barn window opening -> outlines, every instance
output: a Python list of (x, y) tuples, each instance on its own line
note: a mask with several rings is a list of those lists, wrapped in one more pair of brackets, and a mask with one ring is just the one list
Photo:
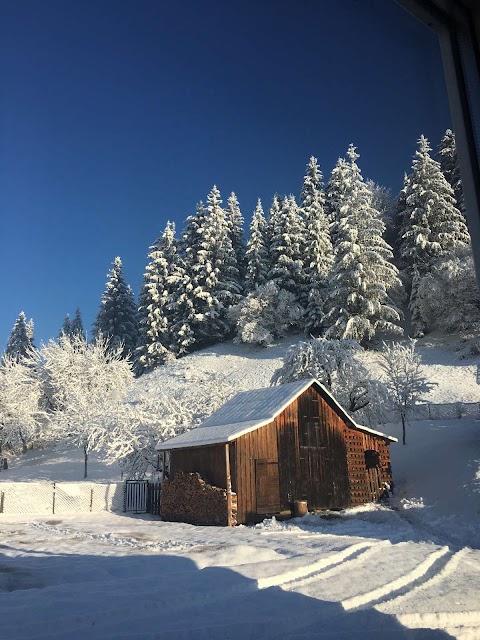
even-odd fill
[(379, 468), (380, 464), (380, 460), (378, 452), (374, 450), (365, 450), (365, 463), (367, 470), (377, 468)]

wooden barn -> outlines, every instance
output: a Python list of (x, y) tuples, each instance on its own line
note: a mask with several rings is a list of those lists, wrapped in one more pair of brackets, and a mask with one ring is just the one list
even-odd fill
[(343, 508), (377, 500), (392, 481), (388, 446), (395, 438), (357, 424), (321, 383), (312, 378), (272, 387), (239, 393), (197, 428), (159, 444), (156, 448), (165, 456), (169, 452), (169, 473), (162, 490), (161, 513), (165, 519), (200, 524), (238, 524), (259, 521), (267, 515), (291, 513), (295, 501), (306, 501), (309, 510)]

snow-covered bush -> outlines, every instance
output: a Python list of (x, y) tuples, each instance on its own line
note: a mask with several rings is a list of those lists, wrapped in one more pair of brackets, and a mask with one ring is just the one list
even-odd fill
[[(313, 377), (331, 390), (337, 399), (348, 411), (353, 412), (364, 409), (372, 403), (378, 405), (383, 404), (384, 395), (381, 384), (377, 381), (370, 380), (368, 371), (355, 356), (363, 350), (357, 341), (349, 340), (329, 340), (322, 338), (318, 338), (298, 343), (291, 347), (286, 354), (283, 366), (276, 371), (272, 377), (271, 384), (281, 384)], [(370, 422), (378, 420), (377, 409), (371, 406), (367, 414)]]
[(85, 464), (85, 478), (87, 474), (88, 451), (102, 449), (110, 437), (110, 431), (118, 413), (122, 411), (122, 406), (127, 392), (133, 382), (132, 364), (122, 357), (123, 344), (113, 349), (105, 338), (98, 336), (94, 343), (88, 344), (79, 336), (70, 337), (62, 336), (58, 343), (52, 340), (31, 355), (31, 362), (41, 371), (49, 407), (49, 436), (53, 442), (63, 442), (83, 448)]
[(25, 451), (29, 442), (39, 437), (44, 422), (45, 414), (41, 407), (41, 402), (43, 394), (41, 381), (34, 368), (25, 364), (25, 360), (17, 360), (15, 355), (5, 355), (0, 365), (0, 459), (5, 452), (5, 446), (14, 451), (20, 448)]
[(269, 346), (274, 340), (285, 336), (291, 328), (300, 324), (304, 310), (298, 303), (295, 295), (280, 288), (273, 282), (269, 281), (248, 295), (237, 305), (231, 308), (230, 317), (236, 328), (235, 343), (245, 343), (254, 344), (264, 347)]
[(156, 391), (137, 394), (119, 407), (114, 420), (112, 420), (109, 436), (104, 446), (105, 460), (111, 464), (118, 463), (127, 478), (141, 478), (157, 469), (160, 463), (155, 446), (159, 443), (197, 426), (230, 398), (234, 391), (215, 375), (208, 376), (193, 372), (184, 387), (175, 388), (167, 394)]
[(426, 377), (422, 374), (420, 357), (415, 351), (416, 341), (412, 339), (408, 344), (395, 343), (389, 344), (383, 343), (383, 350), (379, 357), (379, 363), (385, 375), (384, 383), (387, 390), (391, 406), (401, 420), (403, 435), (403, 444), (406, 445), (406, 423), (408, 416), (413, 410), (415, 405), (422, 396), (434, 387), (434, 383), (430, 383)]
[(469, 251), (465, 256), (456, 256), (439, 261), (432, 269), (432, 271), (420, 279), (417, 291), (417, 304), (423, 321), (428, 330), (439, 329), (445, 332), (465, 333), (480, 329), (480, 293), (478, 288), (472, 255)]

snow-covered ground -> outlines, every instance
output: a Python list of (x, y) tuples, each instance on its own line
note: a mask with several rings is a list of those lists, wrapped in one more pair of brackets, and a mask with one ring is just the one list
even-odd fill
[[(45, 517), (0, 515), (0, 638), (16, 640), (57, 638), (211, 640), (262, 638), (427, 639), (480, 640), (480, 420), (417, 421), (408, 426), (406, 448), (399, 444), (390, 446), (396, 489), (390, 508), (374, 505), (282, 522), (270, 519), (255, 527), (217, 528), (162, 522), (154, 517), (104, 513)], [(136, 385), (152, 394), (178, 385), (201, 385), (202, 379), (219, 379), (238, 391), (267, 385), (287, 348), (297, 338), (291, 338), (265, 351), (226, 343), (195, 354), (141, 378)], [(448, 349), (431, 339), (418, 342), (427, 375), (439, 384), (428, 399), (434, 402), (479, 402), (480, 388), (476, 383), (476, 359), (460, 360), (453, 347)], [(0, 473), (0, 480), (80, 480), (83, 469), (81, 452), (31, 451), (11, 461), (11, 470)], [(89, 462), (91, 480), (118, 480), (118, 471), (92, 455)], [(375, 374), (374, 352), (363, 355)], [(397, 426), (389, 425), (383, 430), (398, 436)]]
[(456, 638), (472, 640), (480, 639), (480, 422), (469, 420), (412, 423), (407, 434), (407, 446), (392, 445), (393, 468), (397, 486), (392, 508), (370, 505), (324, 516), (311, 515), (281, 523), (272, 518), (255, 527), (217, 528), (162, 522), (153, 517), (112, 514), (97, 514), (48, 517), (0, 516), (0, 637), (17, 640), (57, 638), (134, 639), (213, 640), (255, 638), (436, 639)]
[[(0, 482), (57, 481), (75, 482), (84, 480), (84, 458), (82, 449), (55, 449), (48, 448), (42, 449), (30, 450), (9, 459), (9, 469), (0, 471)], [(107, 465), (103, 460), (101, 454), (94, 452), (90, 452), (88, 460), (88, 476), (86, 482), (115, 482), (120, 481), (121, 475), (118, 465)]]

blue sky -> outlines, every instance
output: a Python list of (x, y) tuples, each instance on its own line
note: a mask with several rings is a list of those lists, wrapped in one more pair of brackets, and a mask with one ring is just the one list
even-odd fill
[(450, 120), (436, 36), (404, 12), (393, 0), (241, 0), (127, 1), (119, 0), (0, 0), (0, 229), (2, 244), (0, 251), (0, 351), (20, 310), (35, 320), (37, 343), (57, 334), (66, 313), (80, 306), (88, 329), (95, 318), (109, 267), (116, 254), (122, 257), (127, 278), (137, 294), (146, 262), (147, 247), (159, 236), (169, 218), (180, 226), (215, 182), (226, 200), (233, 189), (248, 220), (259, 196), (267, 209), (275, 192), (298, 194), (309, 155), (317, 155), (326, 178), (351, 141), (358, 146), (363, 174), (397, 191), (422, 132), (436, 145)]

